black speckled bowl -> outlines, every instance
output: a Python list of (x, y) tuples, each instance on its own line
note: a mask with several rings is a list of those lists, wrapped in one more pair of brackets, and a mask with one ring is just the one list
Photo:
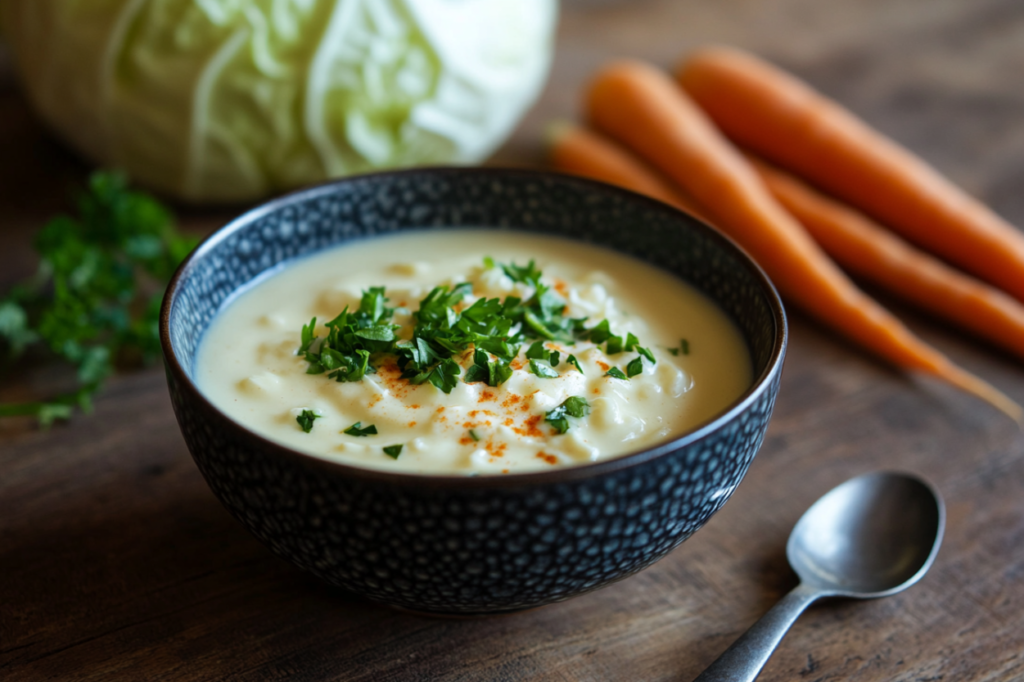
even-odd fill
[[(213, 492), (238, 520), (273, 551), (323, 579), (382, 603), (424, 612), (465, 615), (507, 612), (563, 600), (635, 573), (666, 555), (702, 526), (732, 495), (762, 442), (777, 393), (787, 339), (784, 311), (774, 288), (756, 265), (725, 237), (686, 214), (635, 194), (586, 180), (536, 172), (486, 169), (422, 169), (356, 177), (292, 194), (248, 212), (207, 239), (178, 270), (164, 298), (160, 332), (172, 402), (187, 445)], [(260, 275), (286, 261), (353, 238), (446, 226), (509, 228), (554, 234), (605, 245), (677, 274), (716, 301), (734, 319), (749, 345), (756, 381), (743, 396), (712, 420), (676, 440), (613, 460), (545, 472), (491, 477), (421, 476), (366, 470), (327, 461), (271, 443), (225, 416), (200, 393), (191, 377), (199, 340), (223, 302)]]

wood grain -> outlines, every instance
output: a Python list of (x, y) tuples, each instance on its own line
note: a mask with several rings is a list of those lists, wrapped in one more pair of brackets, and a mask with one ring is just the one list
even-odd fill
[[(95, 413), (43, 432), (18, 419), (0, 423), (0, 680), (690, 680), (795, 582), (782, 551), (791, 526), (812, 500), (849, 476), (882, 467), (923, 473), (943, 492), (950, 512), (947, 535), (935, 568), (919, 585), (895, 597), (871, 602), (835, 602), (814, 606), (797, 624), (765, 669), (762, 681), (1024, 680), (1024, 438), (1015, 426), (986, 406), (941, 385), (900, 374), (874, 362), (806, 319), (792, 317), (792, 341), (777, 409), (764, 446), (735, 497), (707, 526), (670, 556), (637, 576), (568, 602), (512, 616), (475, 620), (426, 619), (378, 607), (320, 584), (272, 555), (246, 533), (215, 501), (187, 453), (174, 421), (159, 368), (116, 378), (98, 401)], [(586, 76), (607, 59), (628, 54), (668, 66), (700, 42), (726, 42), (753, 49), (799, 74), (920, 154), (1017, 224), (1024, 225), (1024, 91), (1024, 6), (1017, 0), (831, 0), (720, 0), (566, 0), (552, 76), (542, 98), (492, 164), (540, 165), (542, 128), (554, 118), (574, 118)], [(37, 124), (0, 58), (0, 289), (32, 270), (31, 231), (65, 205), (66, 189), (83, 179), (87, 168)], [(913, 328), (970, 369), (1024, 402), (1024, 370), (1018, 362), (906, 309), (894, 308)], [(178, 207), (184, 226), (203, 234), (241, 209), (206, 211)], [(20, 373), (0, 387), (0, 399), (52, 387), (52, 374)]]

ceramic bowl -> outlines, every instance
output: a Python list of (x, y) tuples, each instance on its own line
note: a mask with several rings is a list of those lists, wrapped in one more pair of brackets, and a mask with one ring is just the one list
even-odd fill
[[(629, 576), (657, 561), (697, 531), (733, 494), (762, 442), (777, 393), (787, 339), (785, 316), (778, 295), (762, 271), (733, 243), (695, 218), (658, 202), (603, 184), (555, 174), (493, 169), (419, 169), (355, 177), (291, 194), (252, 210), (211, 235), (183, 264), (170, 283), (163, 305), (160, 331), (172, 404), (190, 453), (215, 495), (242, 524), (274, 552), (324, 580), (384, 604), (422, 612), (469, 615), (509, 612), (563, 600)], [(543, 472), (497, 476), (421, 476), (360, 469), (297, 452), (261, 437), (224, 415), (195, 387), (193, 369), (199, 341), (222, 304), (256, 278), (285, 262), (354, 238), (447, 227), (513, 228), (593, 242), (642, 259), (689, 282), (719, 304), (736, 323), (748, 345), (756, 376), (753, 386), (717, 416), (680, 438), (615, 459)]]

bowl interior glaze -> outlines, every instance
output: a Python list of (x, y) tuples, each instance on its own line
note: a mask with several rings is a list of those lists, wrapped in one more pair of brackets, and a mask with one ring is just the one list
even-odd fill
[[(561, 600), (631, 574), (663, 556), (701, 526), (732, 495), (760, 444), (773, 406), (786, 346), (786, 324), (781, 302), (766, 276), (731, 241), (692, 217), (653, 200), (603, 184), (555, 174), (495, 169), (419, 169), (356, 177), (291, 194), (247, 213), (209, 237), (180, 268), (168, 289), (161, 318), (161, 334), (173, 404), (189, 449), (213, 491), (239, 520), (274, 551), (324, 579), (384, 603), (427, 612), (473, 614), (509, 611)], [(416, 476), (359, 469), (295, 452), (258, 436), (224, 416), (201, 395), (191, 378), (200, 339), (219, 309), (247, 285), (291, 260), (352, 239), (448, 227), (510, 229), (556, 235), (602, 245), (678, 275), (714, 300), (737, 324), (750, 350), (755, 380), (752, 388), (716, 417), (679, 439), (613, 460), (543, 472), (498, 477)]]

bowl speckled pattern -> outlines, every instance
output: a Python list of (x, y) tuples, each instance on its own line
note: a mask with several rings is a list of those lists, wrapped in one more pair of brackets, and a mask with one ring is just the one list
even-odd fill
[[(730, 498), (761, 444), (778, 389), (787, 338), (785, 319), (778, 296), (763, 274), (729, 241), (689, 216), (654, 201), (598, 183), (553, 174), (491, 169), (420, 169), (352, 178), (292, 194), (249, 212), (214, 234), (184, 263), (168, 289), (160, 321), (171, 398), (186, 443), (208, 484), (227, 509), (271, 550), (324, 580), (385, 604), (425, 612), (466, 615), (507, 612), (559, 601), (633, 574), (655, 562), (694, 533)], [(200, 394), (191, 379), (198, 343), (220, 306), (246, 284), (287, 260), (351, 239), (408, 230), (448, 227), (483, 227), (543, 232), (601, 244), (677, 274), (714, 299), (739, 326), (751, 350), (756, 384), (723, 414), (682, 438), (619, 459), (538, 473), (489, 477), (428, 477), (363, 470), (298, 453), (259, 437), (221, 414)]]

